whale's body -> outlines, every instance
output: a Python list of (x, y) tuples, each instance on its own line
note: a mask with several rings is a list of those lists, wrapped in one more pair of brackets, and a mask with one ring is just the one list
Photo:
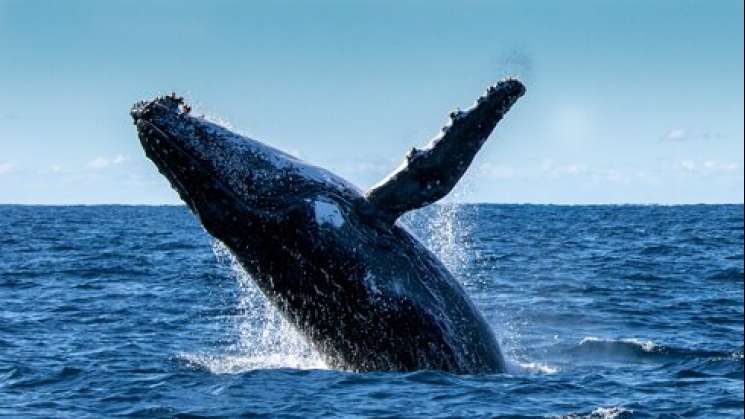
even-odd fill
[(435, 369), (461, 373), (504, 371), (504, 361), (493, 333), (464, 290), (438, 259), (395, 221), (404, 212), (433, 202), (446, 194), (461, 176), (498, 121), (525, 89), (519, 82), (510, 79), (491, 88), (469, 112), (452, 114), (452, 124), (425, 150), (411, 150), (404, 165), (388, 179), (364, 194), (336, 175), (191, 114), (181, 99), (169, 96), (139, 103), (131, 110), (144, 150), (211, 234), (225, 244), (271, 302), (305, 336), (331, 366), (358, 371)]

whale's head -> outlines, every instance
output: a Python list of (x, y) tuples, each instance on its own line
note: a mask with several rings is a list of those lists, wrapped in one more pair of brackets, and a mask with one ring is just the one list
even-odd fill
[(136, 103), (130, 112), (145, 152), (211, 234), (230, 246), (231, 238), (257, 233), (256, 229), (272, 230), (280, 225), (283, 218), (298, 207), (308, 207), (309, 201), (303, 196), (313, 196), (321, 190), (352, 191), (352, 187), (324, 170), (309, 165), (290, 155), (254, 140), (235, 133), (219, 124), (193, 114), (183, 99), (170, 95)]

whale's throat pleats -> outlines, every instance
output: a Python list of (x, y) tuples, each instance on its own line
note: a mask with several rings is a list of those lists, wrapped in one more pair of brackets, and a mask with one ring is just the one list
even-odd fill
[(447, 195), (463, 175), (477, 153), (497, 124), (518, 98), (525, 94), (525, 88), (518, 80), (508, 79), (490, 87), (484, 95), (479, 98), (473, 107), (465, 111), (451, 112), (449, 125), (445, 126), (440, 134), (424, 149), (412, 148), (402, 166), (366, 193), (367, 200), (375, 206), (385, 218), (392, 222), (405, 212), (431, 204)]

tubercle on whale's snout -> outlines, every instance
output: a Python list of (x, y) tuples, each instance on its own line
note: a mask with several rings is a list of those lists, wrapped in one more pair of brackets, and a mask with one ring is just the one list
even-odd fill
[(138, 120), (145, 119), (149, 119), (157, 116), (159, 112), (167, 114), (172, 112), (178, 114), (189, 114), (192, 110), (191, 106), (186, 103), (183, 97), (177, 96), (175, 92), (168, 95), (160, 96), (151, 100), (141, 101), (134, 104), (130, 111), (130, 115), (133, 119), (133, 123), (137, 125)]

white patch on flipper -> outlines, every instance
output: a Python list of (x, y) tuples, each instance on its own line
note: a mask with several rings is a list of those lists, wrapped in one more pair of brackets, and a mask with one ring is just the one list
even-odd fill
[(315, 222), (319, 225), (330, 225), (336, 228), (340, 228), (345, 224), (345, 220), (338, 207), (333, 203), (321, 200), (316, 200), (314, 203)]

